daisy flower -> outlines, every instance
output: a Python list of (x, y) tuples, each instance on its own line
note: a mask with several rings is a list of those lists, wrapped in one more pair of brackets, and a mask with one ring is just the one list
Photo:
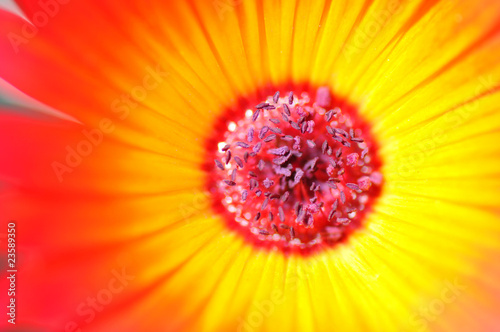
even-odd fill
[(25, 107), (4, 104), (0, 113), (2, 265), (0, 287), (3, 331), (238, 331), (500, 331), (499, 310), (500, 192), (500, 2), (491, 0), (412, 0), (330, 1), (282, 0), (138, 1), (17, 0), (24, 17), (0, 10), (0, 77), (37, 102)]

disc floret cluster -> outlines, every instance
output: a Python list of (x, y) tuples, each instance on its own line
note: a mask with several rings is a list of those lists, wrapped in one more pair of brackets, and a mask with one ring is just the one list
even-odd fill
[(297, 95), (292, 92), (284, 94), (277, 92), (252, 108), (247, 110), (241, 119), (229, 122), (218, 147), (213, 164), (213, 186), (211, 190), (215, 197), (224, 208), (227, 221), (255, 243), (268, 247), (276, 247), (288, 250), (308, 250), (321, 245), (331, 246), (343, 240), (347, 235), (360, 226), (369, 206), (379, 191), (383, 179), (378, 170), (378, 161), (374, 155), (374, 145), (365, 128), (356, 124), (353, 116), (336, 105), (328, 88), (320, 87), (313, 100), (307, 92)]

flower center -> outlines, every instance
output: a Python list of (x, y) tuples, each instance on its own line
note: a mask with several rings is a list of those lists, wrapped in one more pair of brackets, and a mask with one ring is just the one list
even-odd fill
[(328, 88), (320, 87), (316, 92), (314, 100), (306, 91), (299, 95), (292, 92), (282, 93), (278, 92), (241, 114), (239, 119), (227, 120), (215, 139), (211, 158), (209, 187), (216, 209), (221, 212), (229, 226), (243, 234), (246, 239), (259, 246), (281, 249), (285, 252), (307, 253), (322, 247), (331, 247), (346, 239), (348, 235), (361, 226), (366, 213), (380, 191), (382, 176), (378, 171), (380, 163), (376, 155), (376, 147), (366, 125), (360, 120), (352, 107), (336, 102)]

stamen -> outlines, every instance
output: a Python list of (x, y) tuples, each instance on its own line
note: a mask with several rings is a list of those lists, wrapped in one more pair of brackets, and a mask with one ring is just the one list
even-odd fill
[(253, 140), (254, 136), (254, 129), (252, 126), (248, 131), (247, 138), (247, 140), (250, 144)]
[(274, 94), (273, 98), (273, 102), (276, 104), (278, 103), (280, 95), (280, 92), (278, 91)]
[(224, 166), (223, 165), (219, 160), (216, 159), (214, 160), (216, 164), (219, 169), (224, 170)]

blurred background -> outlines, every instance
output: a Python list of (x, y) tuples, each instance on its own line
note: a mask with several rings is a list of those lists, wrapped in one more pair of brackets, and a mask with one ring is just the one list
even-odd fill
[(0, 7), (16, 12), (20, 13), (20, 11), (14, 0), (0, 0)]
[[(7, 108), (22, 111), (26, 111), (26, 109), (34, 110), (70, 120), (75, 120), (68, 116), (45, 105), (24, 94), (1, 78), (0, 79), (0, 105)], [(23, 17), (25, 17), (14, 0), (0, 0), (0, 8), (7, 10)], [(1, 53), (0, 55), (0, 62), (1, 60)]]
[[(2, 79), (0, 77), (0, 104), (24, 104), (25, 96), (16, 89), (11, 86)], [(14, 1), (15, 0), (0, 0), (0, 8), (13, 12), (19, 15), (23, 16), (22, 12)]]

